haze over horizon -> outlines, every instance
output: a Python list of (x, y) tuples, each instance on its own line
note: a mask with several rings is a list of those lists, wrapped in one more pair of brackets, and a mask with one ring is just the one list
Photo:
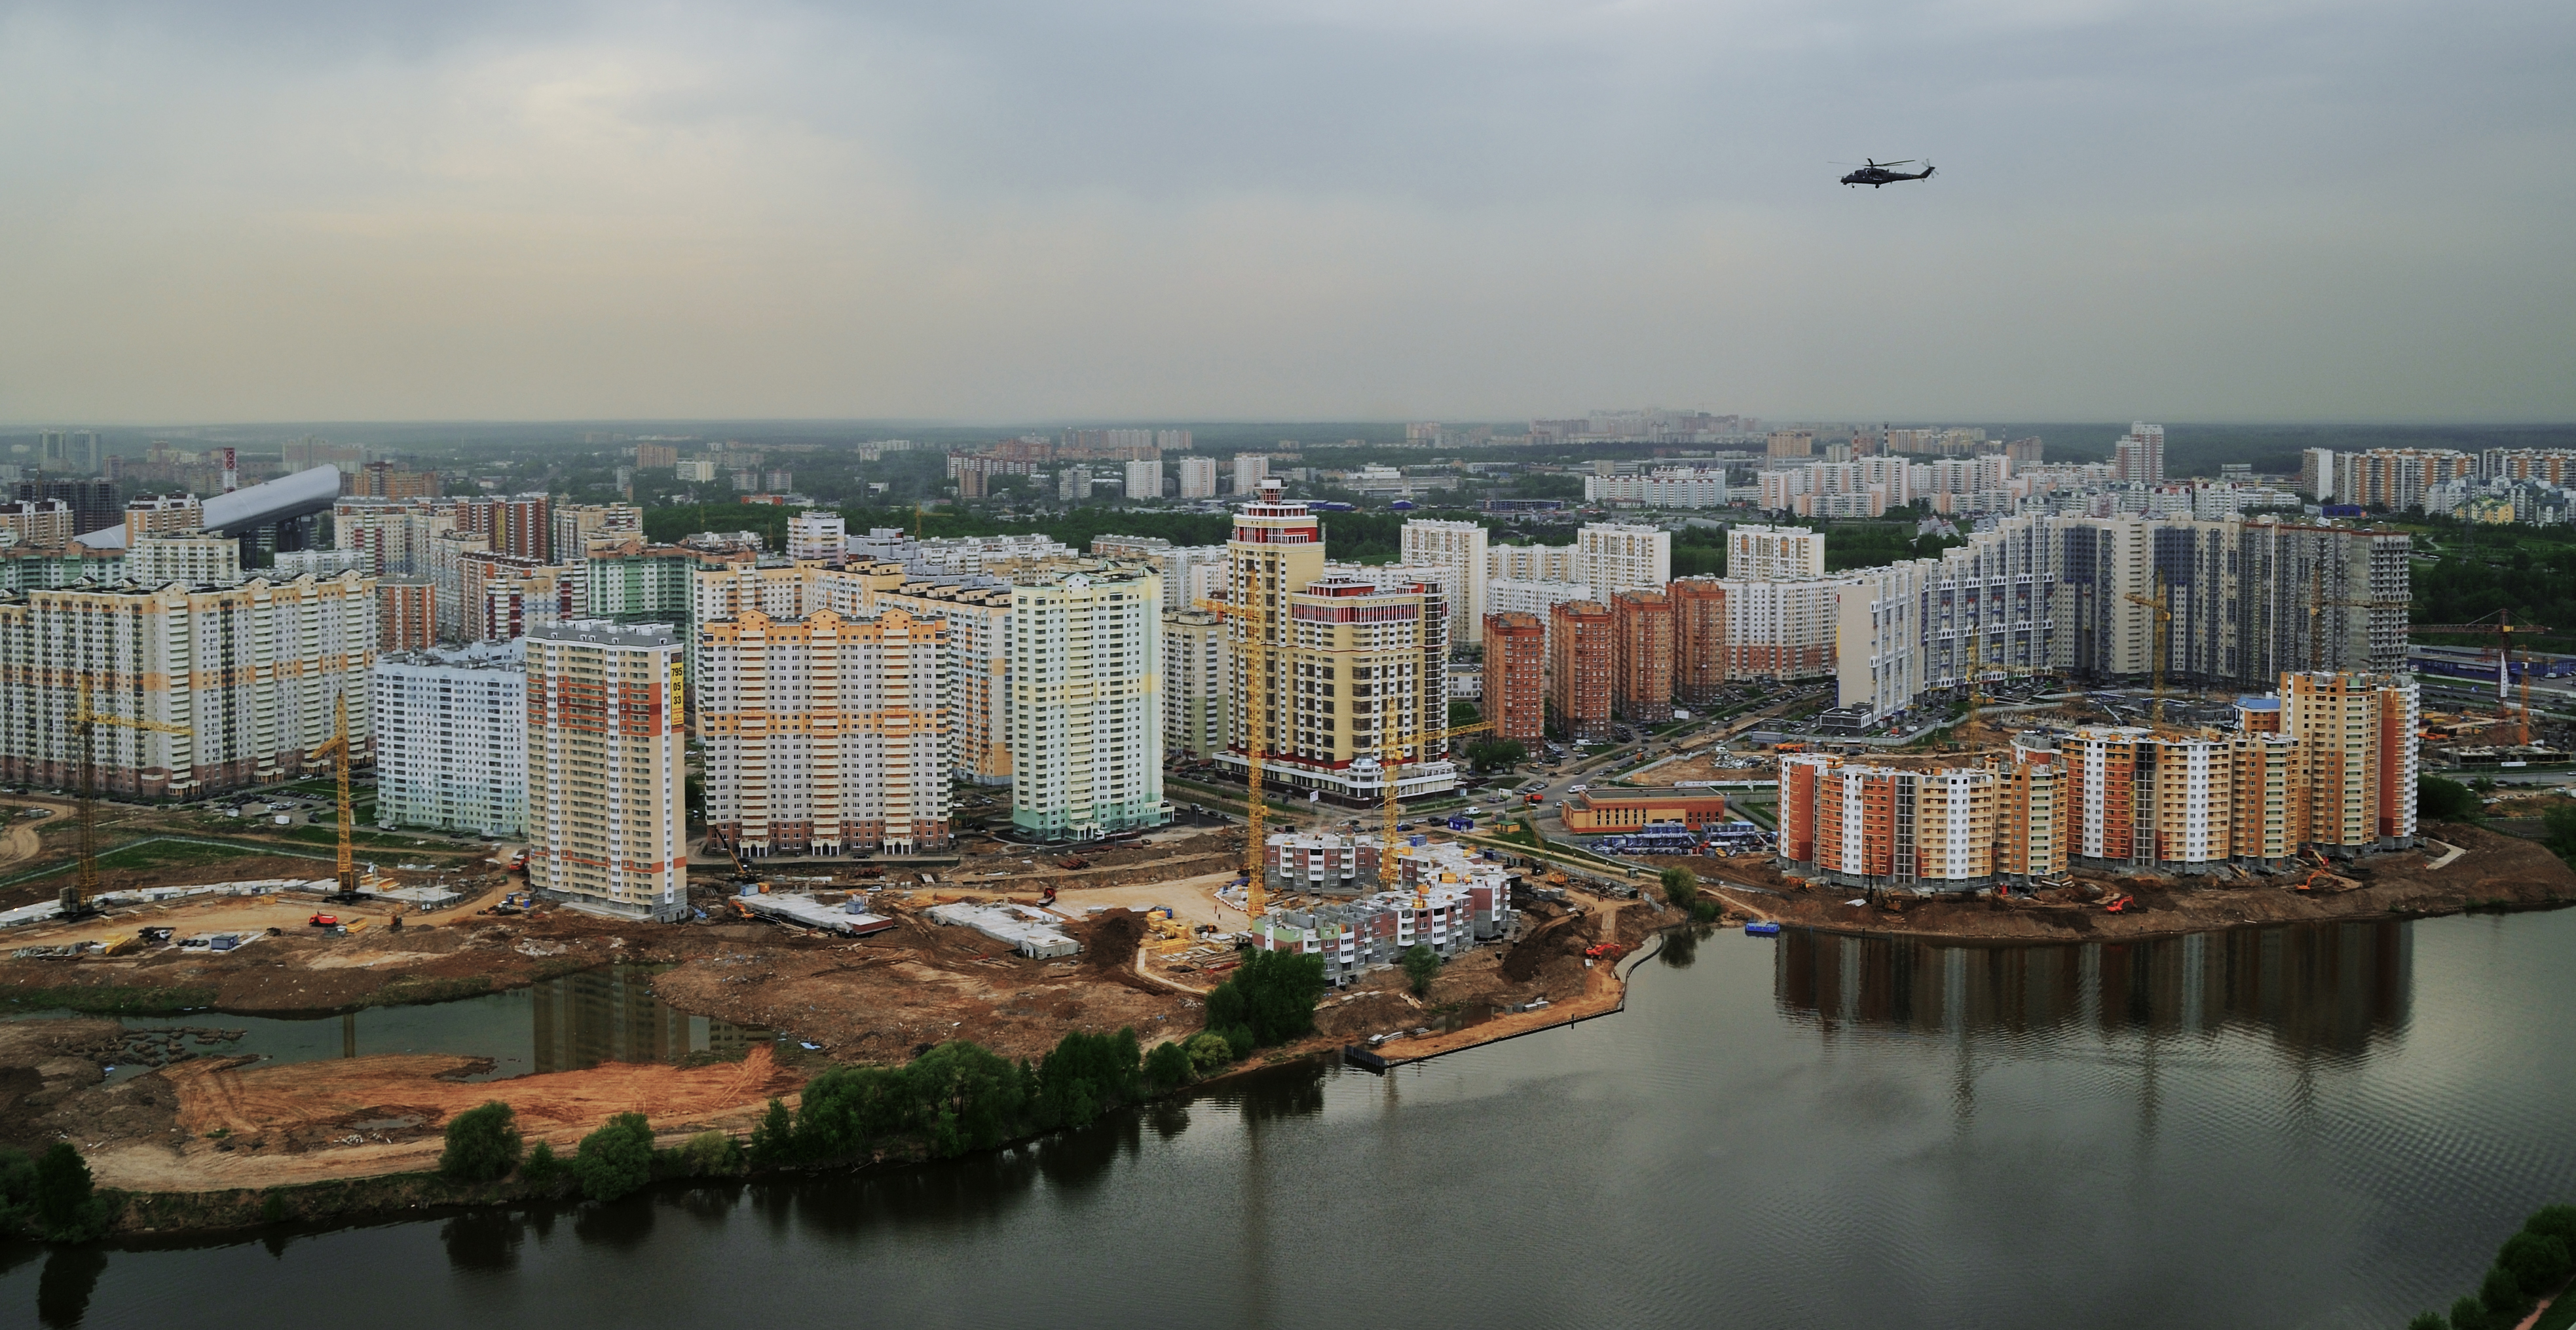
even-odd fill
[[(2576, 420), (2576, 264), (2567, 247), (2576, 9), (2524, 0), (2466, 9), (2364, 2), (2147, 5), (2129, 0), (1844, 0), (1823, 4), (1294, 3), (886, 4), (329, 6), (289, 0), (209, 9), (145, 2), (0, 7), (0, 156), (21, 202), (6, 218), (0, 417), (24, 421), (695, 419), (1506, 419), (1648, 403), (1801, 419)], [(1862, 156), (1930, 158), (1934, 181), (1849, 191), (1834, 178)]]

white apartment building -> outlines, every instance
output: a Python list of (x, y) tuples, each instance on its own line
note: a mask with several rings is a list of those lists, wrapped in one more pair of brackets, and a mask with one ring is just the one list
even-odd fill
[(60, 547), (69, 545), (75, 535), (75, 513), (70, 505), (59, 499), (0, 501), (0, 533), (5, 533), (5, 538), (0, 538), (0, 546), (26, 545), (31, 546)]
[(1718, 580), (1727, 607), (1723, 675), (1728, 680), (1809, 678), (1836, 673), (1836, 635), (1843, 589), (1852, 583), (1849, 574), (1830, 578), (1763, 579), (1727, 577)]
[(1728, 576), (1768, 579), (1823, 576), (1825, 572), (1824, 535), (1805, 527), (1735, 526), (1728, 531), (1728, 560), (1726, 569)]
[(512, 641), (380, 656), (368, 677), (368, 710), (377, 736), (377, 819), (385, 828), (414, 827), (513, 839), (526, 829), (528, 716), (522, 642)]
[(367, 562), (360, 570), (374, 576), (431, 576), (431, 538), (435, 533), (456, 529), (456, 502), (449, 499), (395, 499), (343, 497), (334, 504), (333, 537), (336, 548), (361, 551)]
[(1158, 573), (1106, 563), (1088, 571), (1042, 570), (1012, 579), (1010, 611), (1007, 728), (1012, 759), (1012, 817), (1021, 833), (1045, 840), (1086, 839), (1168, 821), (1162, 794), (1163, 715), (1161, 693), (1163, 595)]
[(747, 856), (908, 855), (946, 850), (952, 842), (950, 794), (956, 737), (948, 624), (892, 608), (869, 618), (845, 618), (826, 609), (799, 619), (774, 620), (756, 611), (697, 629), (698, 730), (703, 750), (707, 825)]
[(1617, 592), (1633, 590), (1663, 590), (1671, 580), (1671, 533), (1654, 527), (1628, 524), (1588, 524), (1578, 530), (1575, 547), (1578, 569), (1574, 579), (1590, 582), (1596, 599), (1607, 605)]
[(1542, 659), (1552, 660), (1553, 606), (1562, 603), (1593, 599), (1592, 587), (1587, 583), (1565, 580), (1494, 578), (1487, 582), (1488, 614), (1525, 613), (1535, 615), (1550, 635), (1551, 652)]
[(1063, 468), (1058, 473), (1058, 498), (1062, 501), (1077, 501), (1088, 500), (1091, 496), (1092, 477), (1087, 466), (1074, 463)]
[(1202, 600), (1221, 597), (1227, 582), (1227, 559), (1225, 546), (1175, 546), (1164, 538), (1105, 535), (1094, 537), (1089, 552), (1095, 557), (1136, 561), (1151, 564), (1162, 576), (1166, 610), (1195, 609)]
[(673, 922), (687, 916), (683, 753), (685, 730), (682, 643), (670, 625), (580, 620), (540, 628), (524, 638), (528, 703), (528, 881), (550, 899), (611, 913)]
[(1668, 467), (1641, 474), (1584, 477), (1586, 503), (1610, 503), (1664, 509), (1694, 509), (1726, 506), (1730, 501), (1724, 467), (1688, 468)]
[[(1487, 549), (1489, 582), (1501, 579), (1566, 582), (1585, 580), (1578, 574), (1577, 546), (1492, 544)], [(1504, 606), (1489, 606), (1489, 613), (1503, 612)]]
[(1163, 678), (1164, 750), (1168, 756), (1211, 761), (1226, 745), (1227, 634), (1222, 616), (1194, 609), (1166, 610), (1163, 617)]
[(1241, 497), (1258, 494), (1262, 484), (1269, 476), (1268, 455), (1244, 453), (1233, 457), (1234, 493)]
[(1181, 500), (1212, 499), (1217, 496), (1217, 466), (1215, 458), (1199, 456), (1183, 456), (1177, 459), (1178, 496)]
[(1864, 706), (1873, 720), (1910, 707), (1923, 690), (1921, 603), (1932, 566), (1930, 560), (1908, 560), (1881, 567), (1851, 570), (1836, 589), (1836, 648), (1837, 706)]
[(1153, 459), (1132, 459), (1125, 464), (1124, 493), (1130, 499), (1156, 500), (1161, 498), (1163, 473), (1161, 461)]
[(2159, 483), (2164, 479), (2164, 431), (2162, 426), (2134, 421), (2131, 431), (2114, 443), (2113, 462), (2118, 478), (2125, 482)]
[(1487, 528), (1475, 522), (1416, 519), (1407, 521), (1401, 531), (1401, 560), (1407, 564), (1436, 566), (1446, 571), (1440, 580), (1447, 598), (1450, 622), (1449, 639), (1452, 644), (1481, 645), (1490, 576)]
[(793, 560), (839, 560), (847, 550), (847, 521), (837, 513), (809, 510), (790, 518), (787, 529), (787, 557)]
[(328, 577), (343, 572), (370, 573), (368, 557), (364, 551), (352, 549), (313, 549), (274, 553), (268, 573), (274, 581), (308, 574), (320, 577)]
[(147, 534), (132, 542), (125, 556), (123, 574), (126, 581), (142, 586), (155, 587), (175, 583), (189, 587), (235, 585), (243, 580), (238, 541), (231, 537), (200, 532)]
[(378, 621), (373, 580), (348, 572), (331, 578), (300, 577), (281, 582), (258, 576), (229, 587), (90, 585), (0, 595), (0, 781), (68, 789), (79, 781), (75, 716), (81, 682), (88, 681), (98, 711), (187, 727), (187, 733), (169, 734), (102, 725), (95, 739), (99, 789), (108, 792), (188, 799), (242, 786), (289, 780), (312, 767), (311, 755), (337, 736), (336, 702), (350, 697), (350, 738), (355, 760), (368, 761), (373, 750), (365, 698), (366, 673), (374, 661)]

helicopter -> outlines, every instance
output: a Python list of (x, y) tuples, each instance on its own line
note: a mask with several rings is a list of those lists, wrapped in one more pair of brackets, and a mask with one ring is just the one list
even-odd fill
[(1893, 168), (1912, 163), (1913, 158), (1883, 164), (1869, 158), (1866, 165), (1841, 177), (1839, 181), (1847, 186), (1867, 184), (1875, 188), (1888, 183), (1912, 180), (1926, 180), (1934, 175), (1935, 169), (1928, 161), (1924, 163), (1926, 169), (1919, 173), (1904, 173)]

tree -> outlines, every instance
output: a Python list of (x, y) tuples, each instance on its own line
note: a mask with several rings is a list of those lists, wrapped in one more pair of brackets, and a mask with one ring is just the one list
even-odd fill
[(2525, 1232), (2556, 1237), (2568, 1244), (2572, 1253), (2576, 1253), (2576, 1205), (2563, 1205), (2546, 1206), (2529, 1217), (2524, 1228)]
[(1660, 875), (1660, 883), (1669, 901), (1677, 907), (1688, 910), (1694, 906), (1698, 899), (1700, 889), (1698, 879), (1692, 870), (1680, 867), (1664, 869)]
[(2513, 1273), (2500, 1267), (2489, 1269), (2479, 1288), (2479, 1296), (2493, 1320), (2511, 1324), (2530, 1308), (2531, 1300), (2524, 1292), (2518, 1279)]
[(540, 1139), (528, 1152), (520, 1167), (520, 1177), (528, 1184), (539, 1187), (552, 1187), (565, 1170), (565, 1165), (558, 1159), (550, 1142)]
[(2576, 864), (2576, 804), (2554, 804), (2543, 812), (2544, 845), (2563, 859)]
[(1313, 1029), (1313, 1012), (1326, 986), (1322, 956), (1255, 949), (1248, 953), (1233, 975), (1207, 995), (1207, 1029), (1225, 1032), (1238, 1025), (1248, 1028), (1256, 1046), (1270, 1046), (1302, 1037)]
[(2449, 779), (2431, 775), (2420, 775), (2418, 785), (2418, 810), (2420, 818), (2428, 820), (2461, 821), (2476, 818), (2480, 811), (2479, 801), (2468, 787)]
[(2454, 1301), (2449, 1319), (2452, 1330), (2487, 1330), (2492, 1321), (2484, 1304), (2477, 1295), (2465, 1295)]
[(49, 1240), (65, 1242), (87, 1241), (104, 1232), (109, 1215), (107, 1198), (95, 1196), (92, 1175), (78, 1151), (67, 1142), (56, 1142), (35, 1163), (34, 1207), (38, 1230)]
[(1156, 1046), (1146, 1057), (1144, 1070), (1147, 1080), (1158, 1088), (1167, 1089), (1178, 1087), (1194, 1078), (1195, 1070), (1190, 1052), (1179, 1041), (1167, 1041)]
[(2408, 1322), (2407, 1330), (2450, 1330), (2448, 1320), (2438, 1312), (2422, 1312)]
[(792, 1115), (781, 1099), (772, 1096), (763, 1117), (751, 1133), (750, 1159), (757, 1165), (772, 1165), (784, 1162), (793, 1156), (795, 1127)]
[(1465, 700), (1453, 700), (1448, 703), (1447, 724), (1451, 726), (1471, 724), (1480, 719), (1480, 710), (1476, 704)]
[(1402, 965), (1413, 993), (1417, 996), (1427, 995), (1431, 983), (1443, 966), (1443, 958), (1428, 945), (1418, 943), (1404, 952)]
[(650, 1181), (653, 1155), (653, 1133), (645, 1116), (630, 1111), (613, 1116), (608, 1123), (581, 1139), (572, 1167), (585, 1195), (597, 1201), (614, 1201), (634, 1192)]
[(1519, 740), (1481, 738), (1469, 743), (1463, 751), (1471, 765), (1480, 772), (1511, 767), (1527, 758), (1526, 746)]
[(438, 1170), (449, 1179), (469, 1183), (494, 1181), (508, 1174), (519, 1162), (522, 1142), (514, 1124), (514, 1110), (504, 1102), (492, 1101), (458, 1114), (445, 1126), (445, 1144)]
[(2496, 1260), (2496, 1268), (2512, 1275), (2523, 1293), (2534, 1297), (2549, 1290), (2567, 1278), (2571, 1272), (2570, 1252), (2566, 1244), (2558, 1237), (2525, 1231), (2517, 1233), (2503, 1244)]

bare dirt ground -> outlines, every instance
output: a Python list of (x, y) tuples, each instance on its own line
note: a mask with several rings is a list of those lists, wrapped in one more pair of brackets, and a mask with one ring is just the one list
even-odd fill
[(2470, 826), (2431, 823), (2424, 835), (2462, 848), (2466, 854), (2438, 871), (2427, 866), (2439, 848), (2380, 854), (2333, 869), (2359, 885), (2347, 890), (2305, 893), (2288, 889), (2289, 878), (2208, 886), (2170, 878), (2077, 873), (2078, 886), (2131, 894), (2135, 903), (2119, 914), (2109, 914), (2098, 903), (2053, 892), (2036, 899), (1905, 901), (1900, 909), (1849, 905), (1865, 893), (1784, 879), (1767, 858), (1653, 858), (1659, 866), (1688, 866), (1710, 884), (1742, 883), (1771, 891), (1716, 890), (1728, 907), (1743, 916), (1829, 930), (1979, 941), (2031, 941), (2134, 938), (2246, 925), (2448, 914), (2476, 907), (2527, 907), (2576, 902), (2576, 873), (2538, 844)]

